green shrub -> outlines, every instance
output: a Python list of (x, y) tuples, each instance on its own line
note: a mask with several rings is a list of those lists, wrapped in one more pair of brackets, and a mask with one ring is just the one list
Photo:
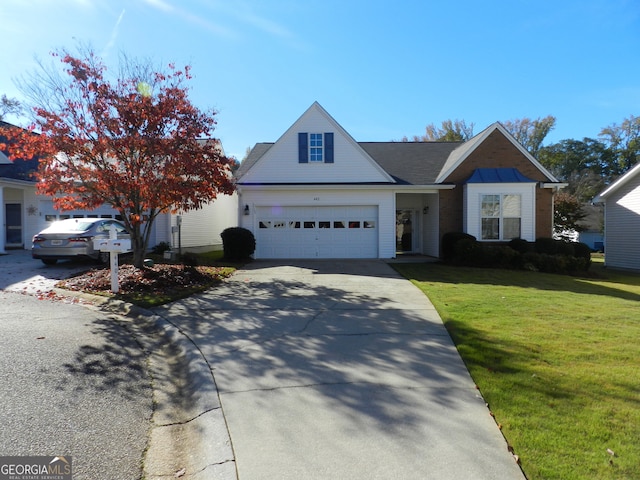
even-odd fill
[(231, 227), (224, 230), (221, 234), (223, 245), (224, 258), (227, 260), (238, 261), (249, 259), (255, 251), (256, 244), (254, 234), (250, 231), (241, 227)]
[(452, 261), (456, 264), (468, 266), (482, 266), (481, 261), (483, 254), (483, 246), (475, 240), (475, 238), (470, 235), (466, 237), (461, 237), (453, 243), (453, 250)]
[(507, 244), (497, 244), (478, 242), (471, 236), (457, 235), (450, 262), (455, 265), (475, 267), (513, 269), (562, 274), (569, 274), (586, 271), (590, 265), (590, 251), (588, 245), (547, 238), (537, 239), (534, 250), (533, 244), (521, 239), (515, 239)]
[(556, 254), (570, 256), (574, 256), (575, 252), (574, 251), (574, 243), (563, 240), (557, 239), (559, 240), (555, 240), (556, 244)]
[(453, 261), (455, 254), (455, 248), (457, 243), (462, 240), (468, 240), (475, 241), (476, 239), (475, 237), (469, 234), (462, 232), (448, 232), (443, 235), (441, 244), (442, 246), (442, 251), (443, 259), (447, 262)]
[(171, 245), (167, 242), (161, 242), (157, 244), (157, 245), (152, 248), (152, 253), (157, 255), (161, 255), (166, 251), (172, 250), (171, 249)]
[(591, 261), (591, 248), (587, 244), (580, 242), (573, 243), (574, 250), (574, 254), (576, 257), (585, 259)]
[(527, 240), (520, 238), (514, 238), (507, 244), (510, 248), (522, 254), (526, 253), (532, 250), (532, 245)]
[(537, 253), (544, 254), (553, 255), (557, 253), (557, 242), (552, 238), (546, 237), (536, 238), (535, 245), (535, 252)]

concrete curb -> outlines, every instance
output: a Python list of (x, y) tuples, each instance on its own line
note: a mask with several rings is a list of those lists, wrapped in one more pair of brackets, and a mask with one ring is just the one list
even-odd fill
[(56, 289), (58, 295), (84, 298), (100, 310), (128, 318), (132, 321), (140, 343), (148, 355), (148, 368), (152, 378), (154, 411), (148, 445), (143, 461), (144, 467), (143, 475), (146, 480), (157, 480), (169, 478), (179, 478), (237, 480), (236, 463), (226, 422), (221, 406), (216, 385), (210, 367), (197, 347), (182, 331), (166, 319), (151, 312), (128, 303), (104, 297)]

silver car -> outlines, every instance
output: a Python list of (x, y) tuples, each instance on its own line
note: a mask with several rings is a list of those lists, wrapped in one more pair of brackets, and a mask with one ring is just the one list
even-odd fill
[(102, 263), (109, 262), (109, 253), (94, 250), (93, 239), (109, 239), (111, 225), (116, 226), (118, 239), (130, 238), (125, 226), (117, 220), (102, 218), (75, 218), (57, 221), (33, 237), (32, 244), (32, 258), (41, 260), (47, 265), (53, 265), (60, 259), (69, 259), (87, 257)]

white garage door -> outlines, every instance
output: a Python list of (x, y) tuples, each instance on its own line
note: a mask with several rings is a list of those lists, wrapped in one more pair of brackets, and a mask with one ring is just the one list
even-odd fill
[(256, 258), (378, 258), (378, 206), (339, 206), (327, 207), (289, 206), (285, 207), (273, 206), (256, 207)]

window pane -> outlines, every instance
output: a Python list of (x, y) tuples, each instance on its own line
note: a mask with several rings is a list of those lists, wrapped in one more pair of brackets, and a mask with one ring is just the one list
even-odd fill
[(271, 222), (261, 221), (259, 223), (259, 228), (262, 229), (270, 228), (271, 226)]
[(508, 240), (515, 238), (520, 238), (521, 234), (521, 218), (504, 218), (504, 226), (503, 239)]
[(315, 222), (313, 221), (305, 221), (304, 223), (304, 227), (305, 229), (310, 228), (315, 228)]
[(499, 218), (482, 218), (482, 239), (484, 240), (499, 239)]
[(349, 221), (349, 228), (360, 228), (360, 221)]
[(322, 149), (320, 148), (311, 148), (310, 151), (310, 161), (315, 162), (320, 162), (323, 160), (322, 157)]
[(290, 221), (289, 223), (289, 227), (292, 228), (297, 229), (301, 228), (301, 222), (299, 221)]
[(375, 228), (375, 222), (373, 221), (365, 221), (364, 224), (364, 228), (366, 229), (371, 228)]
[(321, 221), (319, 222), (318, 223), (318, 227), (321, 228), (330, 228), (330, 222), (328, 221)]
[(313, 134), (310, 134), (310, 146), (317, 147), (322, 147), (322, 134), (315, 133), (311, 133)]
[(503, 211), (502, 213), (503, 217), (521, 217), (521, 199), (520, 195), (504, 195), (503, 200)]
[(500, 215), (500, 195), (482, 195), (481, 216), (484, 217), (496, 217)]
[(274, 228), (284, 228), (286, 225), (286, 223), (284, 222), (274, 222), (273, 227)]
[(333, 226), (335, 228), (345, 228), (345, 222), (341, 221), (334, 221)]

